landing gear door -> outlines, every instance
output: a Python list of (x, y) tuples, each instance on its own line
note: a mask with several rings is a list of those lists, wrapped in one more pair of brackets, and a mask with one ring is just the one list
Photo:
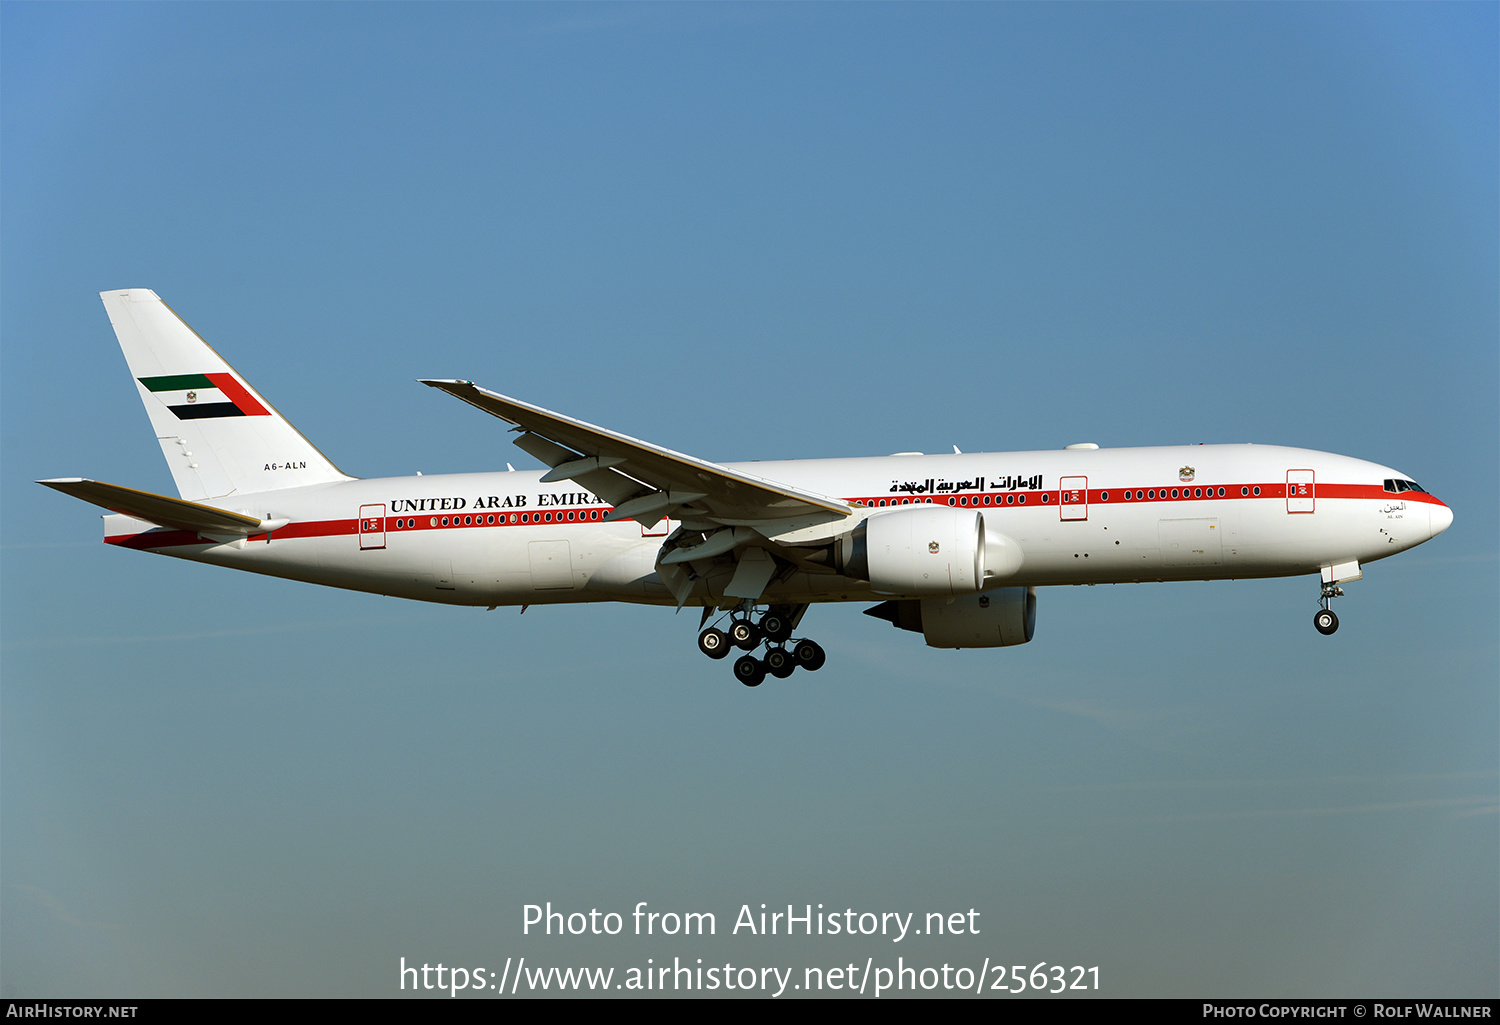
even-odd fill
[(1315, 509), (1315, 472), (1311, 469), (1296, 469), (1287, 471), (1286, 482), (1286, 504), (1288, 513), (1313, 513)]
[(385, 549), (385, 516), (386, 508), (385, 504), (360, 506), (358, 528), (360, 549)]
[(1088, 520), (1088, 478), (1083, 476), (1060, 477), (1060, 519), (1064, 521), (1071, 520)]

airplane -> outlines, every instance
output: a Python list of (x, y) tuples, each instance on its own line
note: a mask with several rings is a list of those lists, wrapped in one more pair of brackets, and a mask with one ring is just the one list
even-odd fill
[(1371, 563), (1428, 541), (1452, 524), (1452, 510), (1400, 471), (1355, 458), (1295, 448), (1241, 444), (1109, 449), (1088, 442), (1053, 451), (966, 453), (732, 463), (709, 462), (498, 394), (463, 380), (422, 380), (511, 426), (514, 444), (549, 469), (361, 479), (341, 471), (151, 290), (125, 289), (100, 294), (179, 494), (174, 498), (81, 477), (37, 482), (103, 508), (107, 544), (329, 586), (445, 604), (488, 607), (605, 601), (701, 608), (697, 646), (713, 660), (741, 650), (733, 675), (746, 686), (821, 668), (827, 656), (815, 640), (794, 636), (810, 606), (825, 602), (875, 602), (866, 612), (939, 648), (987, 648), (1028, 643), (1034, 635), (1038, 587), (1063, 585), (1320, 575), (1316, 630), (1330, 636), (1339, 625), (1329, 603)]

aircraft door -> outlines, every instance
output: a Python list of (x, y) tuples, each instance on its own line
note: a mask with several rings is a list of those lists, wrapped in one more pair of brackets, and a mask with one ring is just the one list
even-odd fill
[(358, 525), (359, 543), (361, 550), (382, 549), (386, 548), (385, 535), (385, 503), (360, 506)]
[(1059, 511), (1061, 520), (1088, 520), (1088, 478), (1083, 476), (1060, 477), (1060, 498)]
[(1296, 469), (1287, 471), (1286, 482), (1286, 504), (1288, 513), (1313, 513), (1315, 509), (1315, 472), (1311, 469)]

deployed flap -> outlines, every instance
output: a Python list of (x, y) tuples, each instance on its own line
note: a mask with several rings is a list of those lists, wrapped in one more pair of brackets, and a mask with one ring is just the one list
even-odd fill
[(106, 509), (172, 528), (195, 532), (203, 535), (245, 537), (266, 533), (286, 524), (286, 519), (267, 520), (180, 499), (82, 478), (40, 480), (39, 483)]
[(744, 550), (739, 559), (734, 575), (724, 592), (725, 597), (738, 597), (755, 601), (759, 599), (777, 570), (776, 564), (772, 558), (764, 549), (753, 547)]
[(628, 500), (640, 503), (619, 516), (654, 523), (667, 514), (674, 519), (745, 525), (796, 518), (810, 523), (841, 520), (852, 514), (852, 507), (838, 499), (797, 489), (651, 444), (488, 391), (466, 381), (424, 380), (424, 384), (444, 391), (526, 431), (515, 443), (554, 469), (548, 479), (562, 479), (563, 474), (618, 507)]

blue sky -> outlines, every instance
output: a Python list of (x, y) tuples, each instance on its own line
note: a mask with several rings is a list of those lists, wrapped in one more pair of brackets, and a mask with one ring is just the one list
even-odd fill
[[(1099, 965), (1108, 995), (1500, 994), (1497, 510), (1500, 500), (1497, 8), (1492, 5), (109, 5), (0, 3), (0, 822), (0, 990), (6, 995), (396, 995), (398, 958), (499, 967), (505, 958), (626, 966), (671, 956), (799, 965), (885, 958)], [(693, 649), (694, 617), (641, 607), (454, 610), (267, 580), (102, 547), (95, 512), (30, 482), (73, 473), (163, 492), (172, 487), (96, 295), (117, 287), (154, 288), (344, 470), (365, 477), (533, 466), (492, 420), (413, 381), (455, 376), (712, 460), (1251, 440), (1339, 452), (1396, 466), (1456, 509), (1451, 530), (1350, 585), (1334, 639), (1310, 629), (1317, 585), (1309, 579), (1046, 590), (1033, 643), (992, 652), (940, 652), (843, 607), (809, 613), (831, 660), (819, 674), (747, 692)], [(981, 909), (987, 931), (910, 953), (882, 941), (543, 939), (521, 936), (521, 905), (549, 900), (566, 908), (714, 910), (725, 925), (744, 902), (906, 911)]]

